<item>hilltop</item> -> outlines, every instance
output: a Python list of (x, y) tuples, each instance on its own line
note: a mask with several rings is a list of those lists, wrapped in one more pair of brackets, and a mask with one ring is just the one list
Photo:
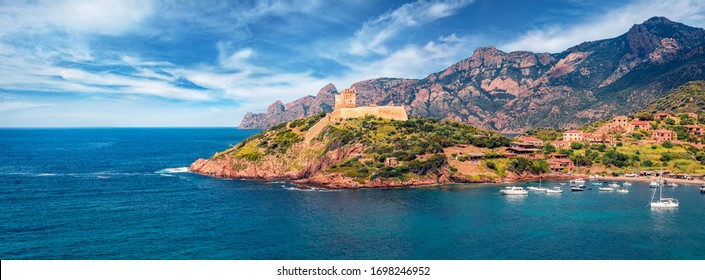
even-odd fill
[[(705, 30), (674, 22), (662, 17), (654, 17), (640, 24), (635, 24), (624, 34), (614, 38), (582, 43), (559, 53), (537, 53), (522, 51), (507, 53), (492, 47), (477, 48), (472, 55), (439, 72), (431, 74), (423, 79), (378, 78), (352, 84), (358, 90), (358, 103), (362, 105), (403, 105), (410, 116), (434, 117), (440, 119), (467, 123), (505, 133), (520, 133), (533, 128), (544, 127), (563, 129), (620, 115), (634, 114), (673, 89), (689, 81), (705, 79)], [(315, 96), (307, 96), (286, 104), (278, 101), (271, 105), (266, 113), (246, 114), (239, 128), (266, 128), (286, 121), (331, 111), (333, 107), (333, 95), (337, 93), (336, 87), (329, 83)]]
[(326, 115), (322, 113), (314, 116), (277, 125), (248, 138), (232, 148), (214, 155), (208, 159), (200, 159), (191, 165), (190, 170), (206, 175), (221, 177), (251, 179), (287, 179), (306, 184), (335, 188), (381, 187), (436, 184), (441, 183), (498, 181), (507, 175), (504, 169), (502, 177), (497, 171), (483, 166), (478, 169), (480, 162), (471, 163), (465, 156), (473, 155), (480, 158), (502, 157), (501, 152), (509, 144), (509, 139), (493, 131), (485, 130), (467, 124), (420, 117), (403, 120), (382, 119), (371, 116), (344, 120), (329, 124), (315, 137), (309, 141), (304, 140), (306, 133)]

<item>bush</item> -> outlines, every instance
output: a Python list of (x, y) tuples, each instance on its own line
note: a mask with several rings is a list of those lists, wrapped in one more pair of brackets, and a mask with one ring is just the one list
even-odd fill
[(486, 161), (485, 164), (489, 169), (496, 170), (496, 164), (492, 161)]
[(672, 154), (668, 153), (663, 153), (659, 159), (659, 160), (663, 162), (667, 162), (673, 160), (674, 158), (674, 156)]
[(664, 141), (661, 145), (665, 148), (669, 149), (672, 148), (673, 148), (673, 144), (669, 141)]
[(645, 167), (651, 167), (653, 166), (653, 162), (650, 160), (646, 160), (642, 162), (642, 165)]
[(556, 152), (556, 148), (552, 144), (548, 144), (543, 147), (542, 152), (545, 154), (550, 154)]
[(584, 145), (578, 142), (573, 142), (570, 144), (570, 148), (573, 150), (578, 150), (583, 149)]

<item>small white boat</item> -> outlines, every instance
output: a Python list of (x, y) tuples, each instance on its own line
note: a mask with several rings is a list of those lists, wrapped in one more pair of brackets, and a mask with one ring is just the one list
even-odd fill
[(624, 181), (623, 186), (630, 186), (633, 184), (630, 182), (625, 182)]
[(678, 184), (674, 183), (670, 183), (666, 186), (671, 187), (678, 187)]
[(529, 186), (531, 187), (527, 187), (528, 190), (540, 192), (545, 192), (546, 190), (545, 188), (537, 187)]
[(700, 193), (703, 194), (705, 193), (705, 185), (701, 185), (703, 186), (700, 186)]
[(548, 193), (561, 193), (564, 191), (559, 187), (552, 187), (554, 188), (548, 189), (545, 191)]
[(566, 185), (568, 184), (563, 182), (561, 183), (559, 184), (561, 185)]
[(661, 181), (663, 177), (663, 173), (661, 170), (661, 175), (657, 183), (657, 187), (659, 192), (659, 196), (658, 200), (655, 200), (656, 189), (653, 193), (650, 204), (650, 208), (677, 208), (679, 205), (679, 201), (673, 198), (663, 197), (663, 189), (664, 184)]
[(612, 188), (618, 188), (619, 186), (618, 184), (613, 182), (614, 183), (610, 183), (608, 186)]
[(571, 191), (584, 191), (584, 187), (573, 187), (572, 186)]
[(598, 183), (591, 183), (592, 186), (600, 186), (604, 183), (602, 183), (596, 182)]
[(570, 180), (570, 184), (573, 185), (584, 185), (585, 181), (582, 179), (576, 179), (574, 180)]
[(652, 181), (649, 185), (650, 188), (657, 188), (659, 184), (658, 182), (654, 181)]
[(617, 189), (616, 192), (619, 193), (629, 193), (629, 190), (624, 188), (619, 188), (621, 189)]
[(590, 175), (589, 178), (590, 180), (594, 180), (599, 178), (599, 175)]
[(611, 187), (601, 187), (597, 189), (600, 191), (614, 191), (615, 189)]
[(504, 195), (527, 195), (528, 193), (528, 191), (521, 187), (511, 186), (509, 186), (502, 190), (500, 190), (500, 193)]

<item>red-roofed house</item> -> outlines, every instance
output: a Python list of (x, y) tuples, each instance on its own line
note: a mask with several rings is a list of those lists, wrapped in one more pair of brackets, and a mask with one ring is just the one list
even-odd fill
[(607, 144), (611, 143), (611, 140), (609, 136), (605, 134), (597, 133), (584, 133), (583, 135), (583, 139), (591, 143), (603, 143)]
[(565, 158), (553, 158), (555, 159), (551, 159), (547, 160), (550, 166), (551, 171), (556, 172), (573, 172), (574, 170), (574, 166), (573, 162), (569, 159)]
[(651, 123), (647, 121), (635, 120), (631, 122), (627, 128), (626, 132), (629, 133), (639, 130), (651, 130)]
[(654, 114), (654, 119), (657, 120), (661, 120), (672, 117), (672, 115), (668, 113), (662, 112), (660, 113), (658, 113)]
[(583, 140), (583, 131), (579, 130), (568, 130), (563, 133), (563, 141), (574, 142)]
[(675, 139), (677, 134), (676, 132), (670, 130), (660, 129), (658, 130), (654, 130), (652, 133), (652, 139), (656, 141), (657, 142), (671, 141)]
[(544, 145), (543, 141), (535, 137), (521, 137), (517, 139), (524, 143), (532, 145), (536, 147), (540, 147)]
[(688, 130), (691, 135), (703, 135), (703, 128), (697, 125), (685, 125), (684, 127)]

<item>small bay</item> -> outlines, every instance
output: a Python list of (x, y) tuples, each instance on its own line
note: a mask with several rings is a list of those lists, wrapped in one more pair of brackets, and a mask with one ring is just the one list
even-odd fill
[[(680, 200), (680, 208), (672, 210), (651, 210), (648, 206), (652, 191), (646, 183), (635, 182), (627, 194), (590, 190), (576, 193), (554, 181), (542, 182), (545, 187), (562, 186), (562, 194), (530, 193), (526, 196), (501, 196), (498, 191), (508, 184), (451, 185), (420, 188), (344, 190), (304, 189), (287, 182), (216, 179), (189, 173), (184, 168), (199, 157), (208, 157), (239, 142), (258, 131), (222, 128), (88, 128), (84, 129), (0, 129), (0, 228), (0, 258), (7, 259), (492, 259), (705, 259), (705, 195), (699, 194), (697, 185), (684, 185), (667, 189), (668, 194)], [(538, 182), (525, 182), (517, 186), (536, 186)]]

